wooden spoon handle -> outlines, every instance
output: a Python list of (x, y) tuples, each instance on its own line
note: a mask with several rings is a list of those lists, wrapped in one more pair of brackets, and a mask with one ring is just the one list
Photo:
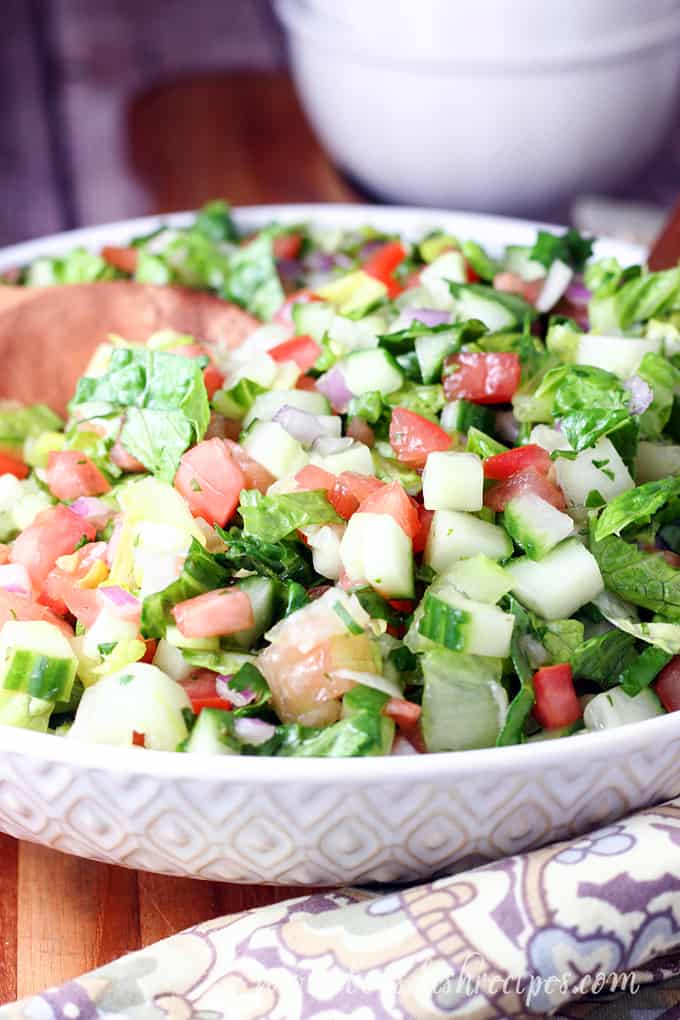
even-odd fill
[(669, 217), (662, 231), (652, 246), (648, 260), (649, 269), (655, 271), (674, 268), (680, 259), (680, 200), (678, 200)]

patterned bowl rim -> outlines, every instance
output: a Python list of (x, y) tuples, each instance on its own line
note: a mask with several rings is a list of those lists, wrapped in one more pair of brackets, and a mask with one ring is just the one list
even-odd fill
[[(216, 756), (207, 761), (201, 757), (148, 749), (141, 758), (139, 749), (84, 743), (0, 725), (0, 753), (13, 753), (39, 760), (72, 764), (85, 769), (196, 779), (283, 784), (291, 782), (356, 784), (433, 780), (447, 774), (499, 772), (515, 767), (540, 769), (573, 762), (572, 750), (578, 748), (582, 758), (608, 759), (612, 754), (649, 749), (680, 734), (680, 714), (671, 714), (602, 732), (580, 734), (569, 740), (554, 740), (504, 747), (421, 755), (327, 759), (277, 758), (274, 774), (269, 758)], [(234, 210), (236, 221), (243, 229), (256, 229), (274, 219), (286, 224), (310, 219), (320, 226), (349, 228), (364, 222), (416, 238), (434, 227), (469, 236), (492, 248), (507, 244), (530, 243), (537, 229), (557, 229), (552, 224), (492, 215), (414, 207), (341, 204), (298, 204), (244, 206)], [(196, 214), (189, 211), (131, 219), (65, 232), (16, 244), (0, 251), (0, 272), (23, 264), (41, 255), (61, 255), (77, 244), (99, 249), (103, 244), (120, 244), (163, 226), (182, 227)], [(627, 263), (640, 261), (646, 252), (640, 246), (623, 241), (599, 239), (594, 252), (602, 257), (612, 255)]]

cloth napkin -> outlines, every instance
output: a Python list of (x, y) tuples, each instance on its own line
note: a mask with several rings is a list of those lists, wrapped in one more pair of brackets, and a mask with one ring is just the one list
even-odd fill
[(0, 1020), (376, 1020), (409, 1020), (526, 1018), (553, 1013), (570, 1018), (646, 1020), (680, 1018), (680, 798), (584, 836), (417, 886), (379, 894), (357, 889), (314, 895), (209, 921), (70, 982), (0, 1009)]

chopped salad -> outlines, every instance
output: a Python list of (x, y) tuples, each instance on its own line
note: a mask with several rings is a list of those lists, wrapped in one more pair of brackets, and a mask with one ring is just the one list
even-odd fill
[(488, 253), (474, 240), (437, 231), (415, 241), (365, 228), (348, 231), (272, 224), (253, 235), (240, 237), (225, 203), (214, 202), (185, 229), (163, 228), (124, 247), (37, 260), (22, 270), (19, 283), (33, 286), (120, 279), (209, 290), (254, 317), (245, 342), (157, 331), (146, 343), (116, 335), (97, 348), (70, 402), (67, 422), (45, 406), (0, 406), (0, 723), (82, 741), (200, 754), (334, 757), (450, 751), (545, 740), (647, 719), (680, 708), (680, 268), (659, 272), (592, 257), (592, 242), (574, 231), (538, 233), (534, 244)]

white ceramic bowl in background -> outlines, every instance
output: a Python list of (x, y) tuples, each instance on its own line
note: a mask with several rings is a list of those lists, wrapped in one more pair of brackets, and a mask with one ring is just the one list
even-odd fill
[[(446, 869), (501, 856), (584, 831), (640, 807), (680, 794), (680, 712), (604, 733), (499, 749), (388, 758), (324, 759), (206, 757), (87, 744), (0, 726), (0, 830), (75, 854), (142, 869), (235, 882), (326, 884), (423, 878)], [(474, 215), (359, 206), (283, 206), (240, 210), (237, 219), (243, 229), (256, 229), (273, 219), (294, 224), (306, 219), (323, 225), (348, 227), (367, 223), (416, 238), (436, 227), (479, 240), (493, 251), (508, 243), (527, 244), (534, 237), (537, 224)], [(97, 249), (105, 243), (121, 244), (166, 222), (178, 225), (188, 222), (185, 214), (103, 226), (19, 245), (0, 253), (0, 271), (45, 254), (59, 255), (79, 243)], [(629, 262), (641, 259), (642, 251), (624, 243), (602, 242), (597, 251)]]
[(563, 203), (582, 193), (607, 191), (642, 168), (658, 149), (671, 127), (680, 77), (680, 0), (451, 0), (342, 0), (276, 0), (277, 9), (287, 30), (293, 71), (301, 100), (321, 140), (337, 164), (373, 192), (389, 200), (527, 214)]

